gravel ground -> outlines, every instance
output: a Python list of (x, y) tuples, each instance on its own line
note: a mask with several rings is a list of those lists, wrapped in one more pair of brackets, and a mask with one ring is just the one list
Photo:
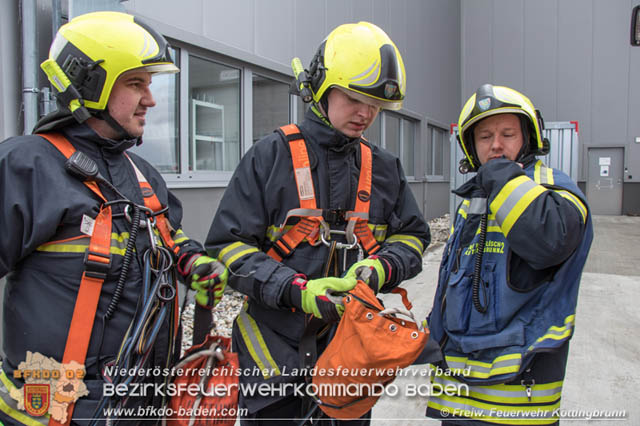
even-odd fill
[[(212, 334), (230, 337), (234, 318), (235, 318), (242, 306), (244, 299), (242, 294), (228, 287), (221, 301), (212, 312), (215, 326), (212, 330)], [(429, 221), (431, 233), (431, 245), (436, 246), (445, 242), (448, 237), (450, 228), (449, 221), (449, 215), (447, 214)], [(186, 306), (182, 316), (183, 334), (183, 338), (182, 347), (183, 351), (189, 347), (192, 337), (194, 305), (192, 302)]]

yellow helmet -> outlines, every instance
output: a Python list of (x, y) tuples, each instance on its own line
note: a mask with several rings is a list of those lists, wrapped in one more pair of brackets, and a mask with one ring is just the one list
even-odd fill
[(93, 111), (101, 111), (105, 109), (115, 81), (123, 72), (140, 68), (153, 73), (174, 73), (179, 71), (172, 61), (168, 44), (164, 37), (132, 15), (118, 12), (102, 11), (81, 15), (73, 19), (59, 29), (51, 46), (48, 59), (40, 65), (55, 88), (59, 91), (58, 102), (64, 107), (69, 109), (80, 122), (89, 117), (89, 113), (83, 106)]
[(385, 109), (400, 110), (405, 94), (406, 80), (404, 64), (400, 53), (394, 43), (382, 29), (368, 22), (341, 25), (334, 29), (321, 44), (310, 65), (308, 75), (313, 99), (317, 104), (328, 89), (334, 87), (340, 87), (349, 91), (349, 95), (363, 102), (375, 105)]
[(541, 136), (544, 126), (543, 120), (539, 110), (536, 110), (531, 101), (523, 94), (513, 89), (502, 86), (494, 86), (490, 84), (484, 84), (468, 99), (461, 111), (458, 121), (458, 141), (466, 157), (461, 162), (460, 172), (476, 171), (481, 165), (476, 153), (473, 135), (474, 125), (487, 117), (499, 114), (511, 113), (523, 117), (527, 127), (523, 128), (523, 136), (528, 139), (528, 145), (523, 146), (524, 152), (536, 155), (546, 155), (549, 150), (549, 141)]

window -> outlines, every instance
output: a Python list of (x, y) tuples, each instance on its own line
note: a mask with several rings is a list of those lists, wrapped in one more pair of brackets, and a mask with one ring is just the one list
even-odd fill
[(364, 136), (370, 143), (377, 146), (381, 146), (381, 125), (382, 119), (381, 114), (379, 114), (369, 128), (365, 131)]
[(433, 176), (444, 177), (444, 162), (445, 164), (444, 151), (445, 145), (448, 141), (447, 132), (445, 129), (428, 124), (428, 128), (427, 159), (428, 159), (427, 163), (426, 174), (429, 176)]
[[(179, 145), (179, 128), (178, 124), (179, 114), (178, 74), (160, 74), (152, 77), (151, 91), (156, 102), (156, 106), (147, 110), (143, 144), (134, 149), (135, 152), (150, 162), (162, 173), (179, 173), (180, 156)], [(172, 56), (175, 60), (179, 67), (177, 51), (172, 49)]]
[(417, 122), (399, 114), (384, 111), (386, 112), (380, 114), (378, 120), (383, 120), (384, 133), (385, 135), (383, 146), (389, 151), (401, 159), (406, 176), (415, 176), (415, 160), (416, 154), (415, 150), (416, 128)]
[(414, 168), (415, 148), (415, 123), (403, 118), (402, 123), (401, 142), (402, 140), (402, 154), (401, 159), (406, 176), (415, 176)]
[(189, 171), (233, 171), (239, 162), (240, 156), (240, 70), (221, 64), (194, 56), (189, 56), (189, 131)]
[(252, 82), (253, 92), (253, 143), (265, 136), (273, 132), (276, 128), (290, 123), (289, 104), (290, 98), (287, 84), (269, 78), (263, 77), (257, 74), (253, 74)]
[(400, 157), (400, 117), (390, 114), (385, 114), (385, 148), (396, 156)]
[[(309, 106), (296, 97), (289, 94), (290, 76), (249, 64), (196, 47), (183, 45), (172, 52), (181, 70), (179, 74), (162, 74), (153, 77), (152, 91), (157, 105), (148, 110), (143, 144), (133, 149), (157, 168), (171, 187), (201, 187), (225, 185), (238, 164), (242, 155), (254, 143), (280, 126), (293, 122), (294, 112), (297, 123), (301, 123)], [(364, 135), (372, 144), (386, 149), (401, 159), (406, 176), (415, 176), (416, 140), (419, 136), (419, 120), (397, 112), (382, 111)]]
[(171, 188), (182, 187), (204, 187), (225, 185), (239, 163), (241, 156), (255, 141), (272, 132), (278, 127), (292, 122), (292, 97), (288, 92), (290, 76), (249, 64), (196, 47), (181, 46), (172, 50), (172, 55), (181, 72), (177, 74), (161, 74), (153, 77), (151, 89), (157, 104), (148, 110), (143, 144), (132, 149), (153, 164), (161, 173)]

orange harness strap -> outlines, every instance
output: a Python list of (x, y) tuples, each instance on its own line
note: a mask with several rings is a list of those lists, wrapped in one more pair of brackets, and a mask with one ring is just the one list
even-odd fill
[[(142, 194), (145, 206), (155, 212), (162, 210), (163, 207), (155, 194), (153, 189), (145, 177), (127, 154), (124, 154), (132, 165), (135, 171)], [(171, 228), (167, 218), (164, 214), (156, 215), (156, 226), (160, 234), (165, 245), (176, 254), (178, 253), (179, 249), (175, 244), (171, 236)]]
[(374, 254), (380, 247), (368, 225), (368, 217), (371, 195), (372, 169), (372, 155), (370, 147), (361, 142), (361, 167), (358, 186), (355, 209), (353, 213), (348, 211), (347, 215), (349, 222), (347, 228), (347, 234), (351, 229), (362, 244), (364, 250), (369, 254)]
[[(128, 155), (123, 153), (130, 162), (134, 170), (142, 193), (145, 206), (155, 212), (162, 210), (163, 207), (150, 184), (142, 173)], [(167, 218), (163, 213), (156, 216), (155, 225), (159, 232), (164, 243), (174, 254), (178, 255), (179, 250), (179, 246), (176, 245), (171, 236), (171, 229), (170, 224)], [(176, 294), (174, 298), (174, 334), (177, 334), (179, 326), (179, 286), (175, 285), (175, 290)]]
[[(310, 244), (315, 244), (321, 226), (324, 222), (322, 215), (322, 210), (317, 209), (309, 158), (304, 138), (295, 124), (289, 124), (280, 128), (290, 147), (301, 212), (305, 210), (307, 214), (291, 214), (287, 216), (300, 216), (300, 221), (278, 239), (266, 254), (278, 261), (291, 254), (306, 237)], [(372, 156), (370, 147), (360, 142), (362, 160), (358, 186), (358, 196), (356, 202), (355, 210), (346, 214), (348, 220), (347, 233), (354, 234), (362, 244), (365, 251), (369, 254), (374, 253), (380, 248), (372, 232), (368, 226), (368, 216), (371, 193), (372, 167)], [(286, 224), (286, 220), (282, 227)]]
[[(112, 213), (110, 207), (102, 208), (95, 221), (94, 228), (85, 257), (85, 270), (82, 276), (69, 329), (62, 362), (67, 363), (73, 360), (84, 365), (89, 344), (102, 286), (107, 273), (111, 265), (110, 247), (111, 243)], [(67, 159), (72, 155), (75, 149), (68, 140), (59, 134), (53, 133), (49, 134), (38, 134), (54, 145)], [(84, 182), (88, 187), (105, 202), (107, 201), (95, 182)], [(69, 404), (67, 411), (67, 419), (65, 426), (70, 423), (75, 404)], [(49, 426), (61, 426), (62, 424), (50, 417)]]
[[(88, 250), (85, 257), (85, 270), (82, 277), (66, 342), (62, 362), (67, 363), (73, 360), (81, 364), (85, 362), (97, 309), (102, 286), (111, 265), (111, 259), (110, 248), (111, 244), (112, 212), (110, 207), (102, 208), (96, 219)], [(145, 206), (154, 211), (162, 210), (162, 206), (149, 183), (127, 155), (135, 171), (142, 193)], [(76, 151), (73, 146), (63, 135), (56, 133), (38, 134), (50, 142), (68, 159)], [(164, 214), (156, 216), (156, 226), (165, 244), (175, 253), (179, 250), (171, 237), (168, 221)], [(107, 201), (101, 192), (96, 182), (83, 182), (106, 203)], [(67, 412), (67, 421), (65, 425), (69, 425), (75, 404), (69, 404)], [(178, 297), (176, 293), (175, 301), (176, 305), (174, 310), (176, 315), (175, 328), (177, 333)], [(50, 417), (49, 426), (64, 426)]]

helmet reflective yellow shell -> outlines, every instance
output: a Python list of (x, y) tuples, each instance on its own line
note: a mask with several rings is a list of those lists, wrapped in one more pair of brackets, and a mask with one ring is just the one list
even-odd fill
[(406, 80), (404, 64), (400, 52), (385, 32), (377, 26), (367, 22), (340, 25), (330, 33), (320, 46), (309, 67), (309, 75), (313, 99), (317, 104), (329, 88), (338, 87), (348, 90), (350, 95), (364, 102), (386, 109), (396, 110), (401, 108), (405, 94)]
[(462, 109), (458, 121), (458, 141), (465, 155), (469, 171), (476, 171), (480, 165), (474, 146), (473, 129), (475, 124), (487, 117), (499, 114), (510, 113), (523, 117), (527, 125), (524, 134), (529, 136), (529, 145), (526, 152), (538, 155), (545, 155), (548, 151), (548, 140), (542, 138), (543, 122), (540, 113), (526, 96), (515, 90), (507, 87), (484, 84), (467, 101)]
[(48, 59), (40, 65), (55, 88), (59, 91), (58, 101), (74, 113), (83, 106), (91, 110), (100, 111), (105, 109), (114, 83), (121, 74), (129, 70), (142, 69), (154, 73), (174, 73), (179, 71), (172, 61), (169, 51), (169, 46), (164, 37), (132, 15), (118, 12), (102, 12), (89, 13), (76, 17), (59, 29), (51, 46)]

